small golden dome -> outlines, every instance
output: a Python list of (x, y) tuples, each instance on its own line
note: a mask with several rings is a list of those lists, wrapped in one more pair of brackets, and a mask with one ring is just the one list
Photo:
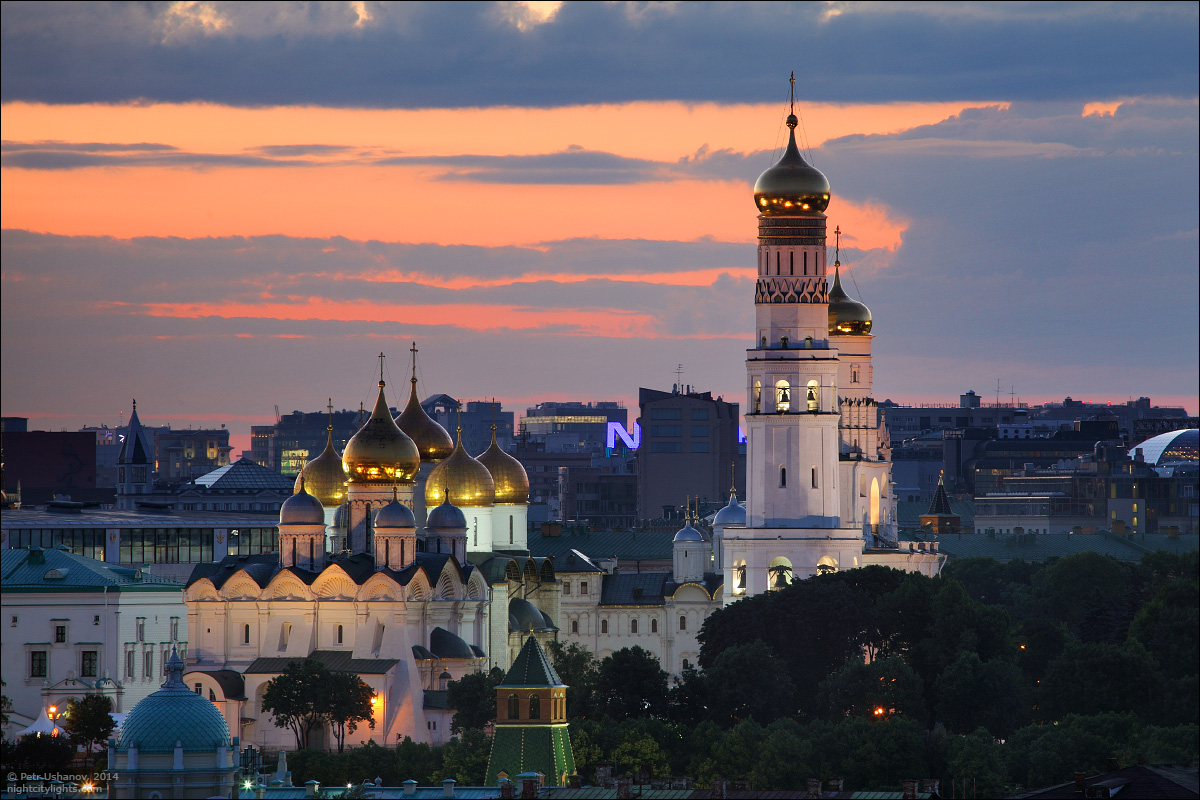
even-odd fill
[(396, 421), (401, 430), (413, 440), (419, 451), (421, 460), (436, 462), (445, 458), (453, 451), (454, 443), (448, 432), (425, 412), (418, 399), (416, 386), (417, 382), (415, 376), (411, 381), (412, 387), (408, 403)]
[(491, 475), (495, 486), (495, 504), (516, 504), (528, 502), (530, 486), (527, 473), (519, 461), (501, 449), (497, 443), (495, 426), (493, 426), (490, 446), (476, 459), (483, 464)]
[(380, 380), (377, 400), (371, 415), (364, 425), (347, 443), (342, 459), (345, 471), (351, 483), (412, 483), (420, 463), (420, 455), (416, 445), (396, 424), (389, 410), (384, 392), (385, 382)]
[(346, 474), (342, 459), (335, 450), (332, 437), (333, 431), (331, 422), (328, 428), (328, 436), (325, 448), (316, 458), (307, 462), (296, 479), (295, 491), (299, 492), (302, 484), (307, 486), (308, 492), (319, 499), (324, 507), (333, 508), (341, 505), (346, 499)]
[(835, 272), (834, 283), (828, 294), (828, 314), (829, 334), (834, 336), (841, 335), (868, 335), (872, 327), (872, 316), (867, 306), (849, 297), (842, 288), (840, 282), (840, 263), (835, 261)]
[(795, 129), (797, 122), (795, 115), (789, 115), (786, 123), (789, 128), (789, 139), (787, 147), (781, 159), (761, 174), (754, 187), (754, 202), (760, 214), (768, 216), (811, 216), (823, 213), (828, 206), (830, 198), (830, 185), (825, 175), (805, 161), (796, 144)]
[(469, 455), (463, 448), (460, 429), (458, 440), (451, 455), (442, 461), (429, 473), (425, 488), (426, 505), (429, 509), (435, 507), (446, 499), (456, 507), (491, 507), (495, 501), (495, 484), (487, 467)]

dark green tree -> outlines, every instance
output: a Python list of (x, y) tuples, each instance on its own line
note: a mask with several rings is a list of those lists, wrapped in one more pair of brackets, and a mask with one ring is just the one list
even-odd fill
[(577, 643), (573, 642), (564, 646), (560, 641), (551, 641), (547, 648), (547, 652), (556, 671), (561, 679), (569, 688), (567, 695), (567, 718), (590, 716), (594, 709), (594, 695), (598, 669), (598, 663), (591, 652)]
[(768, 724), (779, 718), (792, 716), (795, 712), (794, 689), (787, 665), (763, 641), (755, 641), (747, 644), (732, 646), (718, 656), (704, 675), (709, 715), (714, 720), (725, 727), (752, 718), (760, 724)]
[(491, 741), (481, 729), (470, 729), (444, 743), (437, 751), (441, 758), (441, 765), (435, 772), (433, 779), (434, 784), (451, 777), (461, 786), (482, 786), (485, 782)]
[[(9, 721), (9, 715), (12, 710), (12, 706), (10, 698), (5, 694), (0, 694), (0, 726), (7, 726)], [(5, 681), (0, 681), (0, 688), (6, 685)]]
[(355, 733), (359, 722), (367, 722), (372, 730), (375, 726), (372, 703), (375, 693), (356, 673), (330, 672), (323, 681), (319, 707), (322, 715), (335, 739), (339, 753), (343, 752), (347, 733)]
[(1140, 643), (1133, 641), (1121, 646), (1102, 643), (1085, 643), (1072, 641), (1049, 667), (1040, 685), (1039, 702), (1041, 717), (1052, 722), (1068, 714), (1099, 714), (1107, 712), (1145, 712), (1151, 703), (1156, 667), (1153, 658)]
[(644, 733), (630, 731), (613, 751), (613, 761), (618, 771), (634, 772), (643, 771), (650, 777), (662, 777), (670, 774), (670, 765), (665, 754), (657, 741), (652, 737)]
[(112, 700), (107, 695), (89, 694), (78, 700), (72, 700), (68, 702), (61, 724), (73, 744), (84, 749), (84, 765), (85, 769), (90, 765), (94, 746), (105, 744), (115, 728), (115, 721), (111, 715), (113, 708)]
[(1006, 738), (1019, 728), (1030, 723), (1032, 716), (1032, 693), (1025, 677), (1016, 665), (999, 659), (983, 662), (976, 653), (964, 653), (941, 673), (935, 684), (936, 720), (945, 724), (951, 732), (966, 735), (981, 727), (997, 738)]
[(597, 673), (595, 693), (595, 702), (597, 710), (618, 720), (642, 716), (665, 717), (668, 710), (668, 676), (652, 653), (637, 646), (618, 650), (601, 661)]
[(477, 672), (466, 675), (458, 681), (450, 681), (448, 685), (448, 704), (455, 712), (452, 721), (452, 733), (459, 734), (472, 730), (481, 730), (496, 719), (496, 686), (503, 681), (504, 672), (498, 668), (494, 668), (489, 672)]
[(263, 711), (270, 713), (276, 726), (289, 728), (295, 734), (298, 749), (308, 748), (310, 733), (325, 719), (325, 710), (323, 706), (324, 686), (330, 674), (323, 664), (312, 658), (291, 660), (281, 674), (267, 682), (263, 697), (262, 706)]
[(1006, 797), (1007, 776), (1001, 754), (1002, 747), (989, 732), (981, 728), (963, 738), (950, 762), (951, 796), (964, 797)]
[(708, 717), (707, 681), (704, 674), (689, 664), (673, 681), (669, 694), (669, 714), (672, 721), (684, 725), (695, 726)]
[(1033, 582), (1033, 600), (1036, 612), (1067, 624), (1072, 633), (1078, 636), (1084, 619), (1110, 609), (1125, 608), (1128, 604), (1126, 595), (1133, 569), (1111, 557), (1092, 552), (1084, 552), (1053, 561), (1035, 575)]
[(834, 721), (847, 717), (863, 717), (873, 719), (887, 719), (898, 716), (924, 721), (927, 717), (920, 677), (898, 655), (864, 664), (861, 659), (851, 659), (836, 673), (825, 680), (820, 686), (818, 692), (826, 715)]
[(3, 769), (7, 772), (43, 775), (49, 772), (60, 772), (69, 771), (76, 753), (75, 745), (65, 736), (40, 736), (36, 734), (27, 734), (19, 738), (10, 748), (6, 747)]

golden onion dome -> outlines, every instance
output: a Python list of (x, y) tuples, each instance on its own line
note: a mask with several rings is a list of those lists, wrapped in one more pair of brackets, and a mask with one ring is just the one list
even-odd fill
[(754, 203), (760, 214), (768, 216), (815, 215), (823, 213), (827, 208), (830, 198), (830, 185), (825, 175), (805, 161), (797, 146), (795, 138), (796, 116), (790, 113), (786, 122), (789, 129), (789, 139), (787, 147), (781, 159), (761, 174), (754, 186)]
[(522, 464), (516, 459), (501, 449), (497, 443), (495, 426), (493, 424), (491, 444), (476, 460), (483, 464), (491, 475), (495, 486), (495, 504), (519, 504), (528, 502), (530, 486), (528, 476)]
[(426, 505), (430, 508), (437, 506), (444, 499), (457, 507), (491, 507), (495, 501), (495, 484), (487, 467), (469, 455), (463, 448), (460, 429), (458, 440), (451, 455), (443, 460), (429, 473), (425, 488)]
[(378, 396), (371, 415), (359, 431), (348, 442), (341, 458), (350, 483), (412, 483), (420, 463), (420, 456), (416, 444), (398, 427), (389, 410), (384, 390), (385, 383), (380, 379)]
[(445, 459), (453, 450), (455, 444), (447, 431), (427, 414), (417, 398), (417, 381), (415, 377), (411, 379), (412, 386), (408, 403), (396, 421), (400, 429), (413, 440), (419, 451), (421, 460), (435, 462)]
[(295, 491), (299, 492), (302, 484), (307, 486), (308, 492), (319, 499), (324, 507), (331, 508), (340, 506), (346, 499), (346, 475), (341, 456), (336, 451), (333, 444), (333, 429), (331, 421), (328, 427), (328, 436), (325, 448), (316, 458), (307, 462), (296, 479)]
[(872, 327), (872, 314), (866, 305), (849, 297), (842, 288), (840, 282), (840, 263), (835, 261), (835, 272), (834, 283), (828, 294), (828, 322), (830, 335), (868, 335)]

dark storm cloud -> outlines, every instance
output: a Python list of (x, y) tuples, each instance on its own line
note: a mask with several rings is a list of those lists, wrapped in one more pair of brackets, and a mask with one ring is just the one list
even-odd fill
[(510, 6), (489, 3), (367, 4), (361, 17), (349, 4), (76, 4), (5, 3), (0, 38), (0, 99), (52, 102), (205, 101), (243, 105), (317, 105), (376, 107), (548, 106), (637, 100), (778, 101), (785, 94), (782, 76), (796, 68), (801, 96), (812, 100), (853, 101), (1012, 99), (1084, 99), (1153, 94), (1192, 96), (1198, 92), (1197, 6), (1193, 3), (1082, 4), (1078, 3), (994, 4), (568, 3), (547, 23), (533, 26)]

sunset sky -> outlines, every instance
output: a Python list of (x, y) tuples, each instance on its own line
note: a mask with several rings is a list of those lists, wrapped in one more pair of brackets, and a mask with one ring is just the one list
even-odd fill
[(828, 224), (841, 227), (847, 288), (874, 311), (875, 396), (909, 403), (953, 401), (965, 390), (1037, 402), (1064, 398), (1120, 402), (1143, 395), (1197, 413), (1200, 178), (1200, 17), (1197, 4), (1065, 4), (288, 3), (4, 4), (1, 36), (3, 415), (29, 416), (32, 429), (120, 423), (136, 396), (144, 423), (230, 427), (236, 449), (249, 447), (248, 428), (289, 410), (371, 405), (381, 349), (387, 356), (389, 386), (407, 389), (409, 342), (421, 348), (421, 393), (499, 399), (516, 412), (543, 399), (625, 400), (635, 412), (638, 387), (669, 389), (679, 364), (692, 387), (742, 400), (744, 349), (752, 344), (755, 223), (751, 185), (784, 143), (789, 71), (795, 70), (804, 149), (833, 185)]

